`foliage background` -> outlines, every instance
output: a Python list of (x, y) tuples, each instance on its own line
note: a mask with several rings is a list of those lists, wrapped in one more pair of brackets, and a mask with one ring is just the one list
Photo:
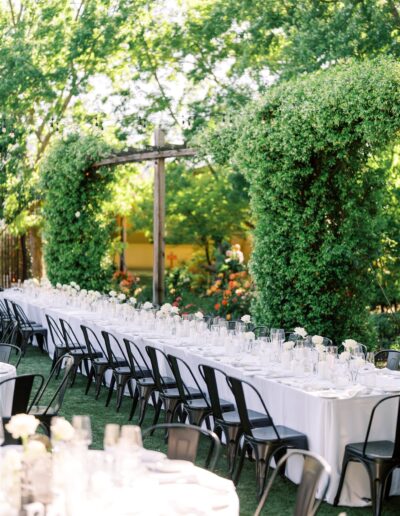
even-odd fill
[(206, 139), (205, 149), (213, 149), (214, 158), (225, 163), (231, 157), (232, 163), (245, 174), (250, 183), (250, 192), (255, 223), (255, 244), (251, 267), (259, 294), (253, 308), (258, 321), (270, 326), (289, 328), (299, 325), (306, 327), (309, 332), (330, 336), (339, 342), (348, 337), (369, 341), (371, 337), (366, 308), (370, 299), (372, 262), (381, 252), (382, 209), (386, 201), (386, 170), (372, 157), (383, 151), (391, 140), (395, 138), (400, 127), (399, 99), (400, 95), (399, 66), (395, 61), (383, 59), (359, 63), (351, 62), (272, 87), (262, 100), (252, 104), (239, 116)]
[(78, 134), (72, 134), (67, 138), (56, 143), (49, 153), (41, 168), (42, 184), (45, 195), (43, 212), (45, 221), (44, 232), (46, 241), (45, 250), (45, 258), (47, 274), (52, 283), (67, 283), (74, 281), (83, 288), (101, 290), (109, 283), (112, 270), (112, 259), (111, 250), (115, 227), (115, 217), (105, 215), (104, 205), (112, 196), (112, 183), (114, 176), (111, 167), (91, 168), (92, 164), (109, 152), (109, 147), (97, 137), (93, 136), (82, 137)]

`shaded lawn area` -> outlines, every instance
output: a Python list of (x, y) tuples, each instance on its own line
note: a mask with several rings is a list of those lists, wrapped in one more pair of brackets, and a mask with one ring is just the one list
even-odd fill
[[(98, 400), (94, 400), (94, 390), (93, 386), (87, 396), (83, 395), (87, 381), (85, 377), (78, 375), (74, 387), (68, 388), (60, 414), (70, 421), (74, 414), (91, 416), (93, 436), (93, 448), (102, 448), (104, 426), (108, 423), (127, 424), (129, 412), (131, 405), (130, 399), (124, 398), (119, 414), (115, 408), (115, 395), (109, 407), (105, 407), (106, 391), (104, 387)], [(295, 500), (296, 486), (288, 480), (278, 478), (275, 484), (264, 513), (279, 516), (292, 514), (292, 508)], [(240, 499), (241, 515), (248, 516), (253, 514), (256, 508), (255, 467), (254, 463), (246, 460), (237, 491)], [(51, 364), (50, 359), (36, 348), (29, 348), (18, 369), (18, 374), (31, 373), (40, 373), (47, 377), (49, 373)], [(345, 512), (349, 516), (357, 516), (373, 514), (370, 508), (361, 508), (333, 507), (329, 504), (323, 503), (318, 514), (330, 516)], [(151, 449), (165, 451), (163, 436), (160, 432), (145, 440), (145, 447)], [(400, 512), (400, 497), (394, 497), (385, 503), (383, 514), (397, 516)], [(226, 476), (226, 457), (223, 449), (215, 472), (222, 476)], [(151, 425), (153, 416), (153, 408), (149, 407), (143, 429)], [(203, 465), (206, 455), (206, 448), (202, 447), (199, 454), (199, 465)], [(138, 419), (134, 418), (132, 424), (136, 423)]]

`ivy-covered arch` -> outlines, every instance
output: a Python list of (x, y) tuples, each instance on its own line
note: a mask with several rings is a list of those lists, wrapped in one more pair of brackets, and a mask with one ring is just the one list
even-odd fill
[(84, 136), (73, 134), (55, 143), (41, 167), (44, 196), (44, 235), (45, 243), (44, 252), (47, 275), (53, 284), (73, 281), (88, 289), (103, 289), (107, 284), (111, 275), (112, 259), (110, 251), (115, 229), (115, 217), (105, 217), (102, 210), (104, 202), (110, 200), (112, 194), (110, 186), (115, 175), (109, 165), (94, 169), (92, 165), (110, 153), (110, 149), (98, 136)]
[(339, 342), (347, 336), (372, 341), (366, 312), (371, 281), (370, 269), (372, 261), (380, 254), (380, 210), (385, 200), (385, 170), (374, 164), (374, 158), (396, 137), (400, 127), (400, 64), (392, 60), (381, 59), (371, 61), (351, 62), (280, 84), (271, 88), (264, 98), (248, 106), (244, 112), (209, 134), (204, 143), (204, 153), (211, 151), (217, 161), (229, 161), (244, 173), (249, 182), (255, 225), (252, 270), (258, 290), (258, 296), (253, 308), (257, 320), (270, 326), (290, 328), (298, 325), (305, 326), (309, 332), (330, 336)]

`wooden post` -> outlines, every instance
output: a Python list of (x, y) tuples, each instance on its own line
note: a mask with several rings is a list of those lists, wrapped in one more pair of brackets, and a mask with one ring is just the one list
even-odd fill
[[(164, 299), (165, 242), (165, 157), (156, 159), (155, 163), (154, 184), (154, 198), (153, 221), (153, 249), (153, 304), (162, 304)], [(165, 143), (165, 134), (159, 126), (155, 131), (154, 136), (154, 145), (161, 148)]]

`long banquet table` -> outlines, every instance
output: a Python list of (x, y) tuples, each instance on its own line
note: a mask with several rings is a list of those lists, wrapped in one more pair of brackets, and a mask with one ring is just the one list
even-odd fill
[[(148, 331), (144, 332), (142, 328), (132, 328), (126, 321), (106, 320), (95, 313), (81, 310), (72, 306), (46, 306), (46, 303), (37, 299), (28, 299), (18, 292), (6, 291), (3, 296), (14, 300), (21, 305), (31, 319), (46, 325), (45, 313), (57, 319), (61, 317), (69, 322), (77, 335), (81, 335), (80, 325), (84, 324), (92, 328), (101, 340), (101, 330), (108, 331), (120, 339), (124, 337), (132, 340), (144, 351), (147, 344), (184, 359), (191, 367), (200, 385), (204, 385), (197, 368), (199, 364), (208, 364), (219, 368), (229, 375), (244, 379), (254, 385), (261, 395), (276, 424), (288, 426), (307, 435), (308, 439), (309, 449), (325, 458), (332, 468), (331, 482), (326, 497), (327, 503), (333, 503), (339, 481), (344, 448), (347, 443), (364, 441), (371, 411), (375, 404), (389, 394), (357, 396), (347, 399), (327, 398), (283, 383), (280, 378), (273, 378), (257, 373), (252, 374), (229, 362), (223, 348), (210, 350), (210, 346), (203, 349), (185, 344), (185, 339), (167, 338)], [(368, 476), (361, 464), (351, 463), (348, 468), (340, 501), (340, 505), (359, 507), (365, 506), (369, 503), (370, 493)], [(396, 408), (395, 401), (389, 401), (383, 405), (378, 418), (371, 431), (370, 439), (392, 439), (394, 434)], [(286, 474), (294, 481), (298, 483), (301, 473), (301, 463), (291, 465)], [(400, 473), (398, 469), (393, 475), (391, 494), (400, 493)], [(228, 385), (222, 383), (218, 386), (222, 397), (234, 401)], [(248, 397), (249, 408), (261, 410), (256, 396)], [(52, 345), (49, 341), (49, 355), (53, 353)], [(190, 378), (183, 378), (190, 384)]]

